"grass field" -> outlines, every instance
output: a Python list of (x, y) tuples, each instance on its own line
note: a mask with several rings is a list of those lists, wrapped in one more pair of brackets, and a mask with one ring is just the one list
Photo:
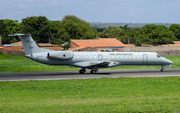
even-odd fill
[[(29, 81), (6, 81), (0, 82), (0, 112), (10, 113), (13, 112), (21, 113), (24, 112), (28, 113), (45, 112), (66, 112), (91, 113), (98, 112), (103, 113), (108, 112), (121, 112), (125, 113), (132, 112), (161, 112), (166, 113), (172, 112), (176, 113), (180, 112), (180, 77), (139, 77), (135, 78), (125, 77), (121, 77), (119, 78), (110, 78), (78, 79), (60, 80), (38, 81), (31, 80)], [(79, 68), (68, 66), (51, 66), (38, 63), (31, 60), (25, 57), (12, 55), (10, 56), (0, 53), (0, 72), (22, 72), (45, 71), (64, 71), (79, 70)], [(106, 69), (149, 69), (160, 68), (160, 66), (119, 66), (111, 68)], [(168, 58), (174, 62), (173, 66), (169, 68), (180, 68), (180, 56), (169, 56), (165, 58)]]
[[(27, 58), (23, 56), (19, 56), (11, 55), (12, 56), (5, 55), (0, 52), (0, 72), (33, 72), (50, 71), (78, 71), (80, 68), (69, 66), (51, 66), (43, 64), (38, 63)], [(162, 67), (158, 66), (116, 66), (118, 67), (107, 68), (103, 68), (107, 70), (108, 69), (159, 69)], [(167, 56), (168, 59), (173, 61), (174, 63), (172, 67), (166, 67), (169, 68), (180, 68), (180, 56)]]
[(39, 112), (76, 112), (80, 113), (109, 112), (146, 112), (146, 113), (153, 112), (160, 112), (167, 113), (172, 112), (176, 113), (180, 112), (180, 77), (145, 77), (139, 78), (121, 77), (119, 78), (110, 78), (88, 79), (57, 80), (43, 81), (8, 81), (0, 82), (0, 112), (6, 112), (8, 113), (13, 112), (30, 113)]

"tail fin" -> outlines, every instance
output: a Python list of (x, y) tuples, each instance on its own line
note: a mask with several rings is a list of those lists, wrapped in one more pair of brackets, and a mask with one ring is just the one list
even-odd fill
[(46, 52), (50, 52), (54, 50), (51, 50), (39, 48), (32, 38), (30, 34), (19, 34), (15, 33), (17, 34), (11, 34), (7, 36), (18, 36), (20, 39), (22, 43), (24, 51), (25, 51), (25, 55), (34, 54), (32, 53)]

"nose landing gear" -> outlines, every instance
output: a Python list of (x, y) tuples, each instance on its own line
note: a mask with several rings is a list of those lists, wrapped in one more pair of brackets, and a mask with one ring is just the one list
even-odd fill
[(164, 72), (166, 70), (162, 69), (161, 68), (161, 72)]
[(165, 70), (162, 64), (161, 67), (162, 68), (161, 71), (162, 72), (166, 71)]

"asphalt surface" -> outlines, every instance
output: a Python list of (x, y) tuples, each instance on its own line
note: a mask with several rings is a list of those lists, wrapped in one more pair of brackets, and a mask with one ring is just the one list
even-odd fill
[(33, 80), (51, 80), (68, 79), (78, 79), (93, 78), (110, 77), (156, 77), (173, 76), (180, 76), (180, 68), (175, 68), (177, 69), (166, 69), (165, 72), (161, 72), (160, 69), (143, 69), (119, 70), (99, 70), (99, 72), (95, 74), (90, 74), (90, 70), (87, 70), (85, 74), (79, 74), (79, 72), (77, 71), (68, 71), (50, 72), (20, 72), (4, 73), (0, 73), (0, 81), (16, 81)]

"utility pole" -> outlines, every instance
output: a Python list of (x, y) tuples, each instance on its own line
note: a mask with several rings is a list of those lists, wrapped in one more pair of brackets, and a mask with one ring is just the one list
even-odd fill
[(128, 48), (129, 46), (129, 36), (128, 38)]
[(2, 44), (2, 37), (0, 35), (0, 47)]

